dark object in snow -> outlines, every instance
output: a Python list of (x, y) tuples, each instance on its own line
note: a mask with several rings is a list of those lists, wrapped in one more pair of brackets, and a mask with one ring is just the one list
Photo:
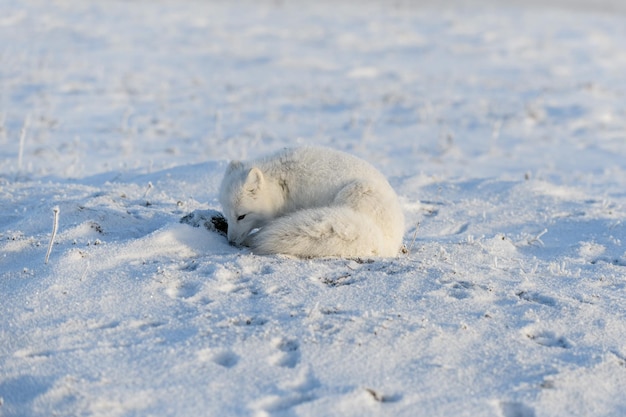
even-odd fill
[(204, 226), (207, 230), (227, 236), (228, 226), (227, 222), (223, 214), (215, 210), (208, 209), (210, 210), (196, 210), (188, 214), (181, 218), (180, 223), (184, 223), (196, 227)]
[(401, 400), (401, 395), (384, 395), (378, 391), (369, 388), (365, 388), (366, 392), (367, 392), (372, 396), (375, 401), (382, 403), (396, 402)]

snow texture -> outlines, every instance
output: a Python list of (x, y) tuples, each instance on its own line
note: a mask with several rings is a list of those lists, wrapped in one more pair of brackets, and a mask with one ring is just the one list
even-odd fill
[[(626, 7), (619, 1), (465, 2), (293, 2), (0, 0), (0, 416), (515, 416), (626, 416)], [(398, 192), (406, 216), (405, 253), (394, 259), (296, 259), (280, 256), (257, 256), (228, 245), (223, 235), (206, 227), (202, 215), (218, 209), (217, 190), (228, 159), (248, 159), (296, 144), (324, 145), (352, 153), (378, 166)]]

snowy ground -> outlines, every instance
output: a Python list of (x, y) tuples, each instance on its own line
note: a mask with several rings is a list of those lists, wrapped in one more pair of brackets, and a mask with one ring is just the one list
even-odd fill
[[(114, 2), (0, 0), (0, 416), (421, 416), (626, 416), (626, 7), (615, 1), (538, 4), (503, 7), (487, 1), (459, 6), (409, 3), (305, 2)], [(295, 144), (319, 144), (347, 150), (379, 166), (401, 196), (407, 218), (406, 253), (395, 259), (307, 260), (255, 256), (227, 245), (223, 237), (178, 221), (193, 210), (218, 209), (216, 190), (227, 160), (253, 157)], [(48, 264), (44, 264), (52, 229), (54, 207), (59, 207), (58, 231)]]

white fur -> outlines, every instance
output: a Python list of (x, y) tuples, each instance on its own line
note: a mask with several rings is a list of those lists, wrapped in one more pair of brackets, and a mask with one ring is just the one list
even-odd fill
[(220, 200), (228, 225), (228, 240), (234, 244), (249, 246), (254, 253), (263, 254), (281, 253), (302, 257), (361, 257), (374, 256), (389, 257), (397, 255), (401, 247), (404, 230), (404, 217), (397, 196), (383, 175), (368, 163), (354, 156), (326, 148), (305, 147), (285, 150), (265, 158), (246, 162), (230, 162), (221, 185)]

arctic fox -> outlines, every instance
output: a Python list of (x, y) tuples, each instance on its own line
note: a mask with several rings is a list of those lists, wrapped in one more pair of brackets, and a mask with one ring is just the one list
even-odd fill
[(368, 163), (352, 155), (331, 149), (311, 147), (284, 150), (268, 157), (246, 162), (233, 161), (228, 165), (220, 188), (220, 200), (228, 225), (228, 239), (232, 244), (248, 246), (256, 254), (273, 254), (278, 253), (307, 258), (312, 257), (365, 257), (370, 256), (389, 257), (396, 256), (401, 248), (404, 231), (404, 217), (397, 195), (383, 175)]

